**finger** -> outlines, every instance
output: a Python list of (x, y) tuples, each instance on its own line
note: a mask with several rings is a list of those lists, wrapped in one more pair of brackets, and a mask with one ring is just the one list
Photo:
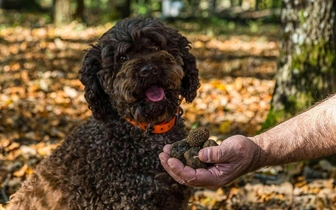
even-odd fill
[(193, 185), (202, 186), (216, 186), (217, 189), (219, 187), (217, 187), (221, 181), (220, 173), (217, 168), (212, 167), (207, 169), (199, 168), (201, 169), (196, 169), (196, 173), (194, 178), (190, 179), (191, 178), (185, 178), (185, 180), (189, 183)]
[(183, 169), (183, 163), (178, 160), (179, 159), (174, 158), (170, 158), (170, 156), (166, 153), (164, 153), (164, 152), (159, 154), (159, 157), (162, 165), (169, 175), (176, 181), (181, 184), (186, 184), (186, 181), (184, 180), (180, 177), (175, 174), (171, 168), (169, 164), (168, 166), (168, 161), (173, 163), (172, 164), (172, 165), (179, 167), (181, 167), (181, 164)]
[[(208, 168), (210, 170), (204, 169), (198, 169), (196, 170), (188, 166), (184, 166), (182, 162), (175, 158), (171, 158), (170, 155), (163, 151), (159, 156), (161, 163), (165, 170), (172, 176), (174, 180), (181, 184), (193, 187), (204, 187), (213, 190), (217, 189), (219, 187), (220, 179), (221, 172), (216, 167), (212, 167)], [(168, 148), (169, 151), (170, 144), (164, 147), (164, 151)]]
[(225, 160), (225, 152), (224, 150), (228, 148), (223, 148), (220, 146), (215, 146), (213, 147), (208, 147), (200, 150), (199, 153), (199, 157), (201, 161), (208, 163), (220, 163)]
[(196, 170), (188, 166), (179, 165), (178, 163), (174, 162), (169, 162), (172, 160), (168, 160), (168, 163), (170, 167), (172, 172), (180, 179), (182, 179), (186, 181), (186, 185), (195, 186), (208, 186), (209, 189), (212, 186), (216, 186), (211, 188), (218, 188), (218, 184), (220, 180), (219, 176), (220, 172), (216, 168), (208, 170), (203, 168), (197, 169)]
[(200, 160), (207, 163), (222, 163), (230, 161), (232, 158), (236, 157), (237, 151), (241, 150), (242, 142), (244, 141), (244, 137), (242, 136), (237, 135), (232, 137), (231, 137), (223, 141), (221, 145), (217, 146), (209, 147), (200, 150), (199, 155)]
[(167, 162), (170, 157), (170, 155), (164, 152), (162, 152), (159, 154), (159, 158), (161, 162), (161, 164), (167, 164)]
[(169, 144), (168, 144), (164, 146), (163, 151), (166, 153), (170, 154), (171, 145)]
[(182, 177), (179, 175), (181, 171), (185, 171), (185, 170), (189, 171), (190, 170), (195, 170), (188, 166), (185, 166), (181, 161), (175, 158), (171, 158), (168, 160), (168, 164), (170, 168), (171, 172), (172, 173), (169, 173), (178, 183), (186, 185), (191, 187), (195, 187), (197, 185), (193, 185), (191, 184)]

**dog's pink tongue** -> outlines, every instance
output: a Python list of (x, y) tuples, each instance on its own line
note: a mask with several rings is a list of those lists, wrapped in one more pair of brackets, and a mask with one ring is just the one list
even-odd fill
[(165, 94), (164, 90), (160, 87), (156, 86), (151, 86), (145, 93), (147, 97), (150, 101), (156, 102), (162, 100), (164, 98)]

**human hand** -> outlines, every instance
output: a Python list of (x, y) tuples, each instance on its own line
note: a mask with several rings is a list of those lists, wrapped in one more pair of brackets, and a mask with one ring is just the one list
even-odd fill
[(170, 153), (170, 149), (171, 145), (167, 145), (163, 148), (163, 152), (158, 155), (164, 168), (175, 180), (181, 184), (194, 187), (202, 187), (214, 190), (231, 182), (240, 176), (256, 169), (261, 166), (260, 164), (261, 148), (249, 138), (240, 135), (236, 135), (228, 138), (222, 142), (222, 144), (218, 146), (204, 148), (199, 153), (200, 160), (207, 163), (213, 163), (214, 165), (205, 169), (204, 168), (194, 169), (188, 166), (184, 166), (182, 162), (175, 158), (171, 158)]

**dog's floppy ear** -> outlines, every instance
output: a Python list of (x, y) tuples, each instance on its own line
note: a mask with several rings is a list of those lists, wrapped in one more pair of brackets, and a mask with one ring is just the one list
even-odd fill
[(183, 68), (184, 70), (184, 74), (185, 74), (182, 80), (182, 91), (181, 89), (182, 96), (187, 100), (185, 101), (189, 103), (193, 101), (197, 94), (197, 90), (200, 86), (198, 74), (198, 70), (196, 66), (196, 59), (194, 55), (189, 52), (191, 48), (190, 43), (184, 36), (181, 36), (179, 40), (179, 46), (181, 47), (180, 51), (181, 51), (184, 64)]
[(81, 69), (79, 71), (79, 78), (82, 83), (85, 87), (84, 89), (85, 93), (84, 95), (86, 100), (88, 103), (89, 107), (92, 111), (93, 117), (99, 120), (104, 120), (110, 112), (111, 106), (108, 95), (104, 91), (102, 87), (98, 76), (98, 72), (102, 69), (101, 62), (102, 64), (101, 57), (101, 51), (99, 47), (94, 44), (91, 49), (88, 50), (83, 60)]

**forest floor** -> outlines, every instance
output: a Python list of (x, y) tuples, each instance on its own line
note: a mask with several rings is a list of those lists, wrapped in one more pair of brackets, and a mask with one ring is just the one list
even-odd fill
[[(16, 27), (0, 27), (0, 34), (0, 192), (0, 209), (6, 209), (5, 204), (9, 196), (15, 192), (43, 158), (50, 154), (55, 147), (74, 129), (83, 123), (91, 115), (83, 96), (83, 87), (78, 78), (78, 72), (85, 50), (113, 25), (109, 24), (93, 27), (86, 27), (76, 23), (60, 28), (35, 21), (35, 26), (20, 24)], [(188, 128), (203, 126), (208, 128), (213, 138), (220, 141), (233, 134), (254, 135), (260, 130), (269, 110), (274, 84), (274, 79), (279, 53), (278, 26), (258, 26), (250, 25), (243, 30), (239, 28), (232, 29), (227, 32), (214, 32), (214, 30), (197, 30), (197, 24), (177, 22), (173, 24), (192, 42), (192, 53), (196, 56), (200, 72), (201, 84), (197, 98), (190, 104), (183, 103), (184, 117)], [(336, 166), (326, 159), (320, 159), (315, 161), (295, 163), (281, 166), (264, 168), (239, 178), (229, 185), (215, 191), (196, 189), (191, 201), (190, 210), (213, 209), (336, 209)]]

